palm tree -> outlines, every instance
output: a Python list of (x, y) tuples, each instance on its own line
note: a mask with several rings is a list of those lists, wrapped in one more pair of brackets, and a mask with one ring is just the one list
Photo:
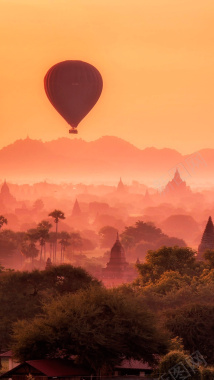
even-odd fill
[(53, 256), (53, 258), (56, 263), (56, 259), (57, 243), (58, 226), (58, 224), (59, 220), (61, 219), (65, 219), (64, 213), (60, 210), (55, 209), (53, 212), (49, 213), (49, 216), (53, 217), (54, 221), (56, 225), (56, 234), (55, 251)]
[(70, 234), (68, 232), (64, 231), (63, 230), (60, 234), (60, 238), (61, 240), (59, 242), (61, 246), (61, 263), (65, 262), (64, 261), (64, 254), (66, 247), (70, 245), (69, 241), (68, 241), (70, 238)]
[(38, 254), (39, 250), (36, 248), (36, 244), (32, 242), (31, 241), (28, 245), (25, 241), (25, 243), (23, 243), (22, 248), (22, 252), (25, 256), (27, 258), (31, 257), (32, 268), (33, 266), (33, 259), (38, 256)]
[(36, 228), (31, 228), (33, 229), (29, 229), (26, 234), (26, 241), (23, 242), (22, 247), (22, 252), (26, 257), (30, 257), (32, 261), (32, 268), (33, 266), (33, 259), (38, 256), (38, 254), (39, 250), (36, 247), (36, 242), (38, 241), (39, 237), (38, 232)]
[(0, 230), (2, 228), (3, 224), (7, 224), (8, 222), (6, 218), (2, 215), (0, 215)]
[(4, 229), (4, 230), (0, 232), (0, 255), (1, 259), (6, 259), (6, 260), (10, 257), (13, 252), (15, 253), (17, 246), (16, 247), (15, 235), (16, 235), (14, 231), (8, 229)]
[(21, 264), (23, 264), (22, 259), (23, 257), (22, 252), (23, 254), (22, 250), (23, 246), (24, 245), (26, 244), (27, 236), (26, 232), (19, 231), (15, 233), (15, 240), (17, 248), (20, 254), (21, 260)]
[(52, 226), (52, 225), (49, 221), (45, 220), (42, 220), (37, 226), (38, 235), (39, 239), (40, 247), (40, 263), (42, 260), (43, 246), (44, 248), (44, 261), (46, 261), (46, 251), (45, 246), (47, 239), (48, 241), (49, 235), (49, 231)]
[(55, 232), (51, 232), (50, 231), (48, 240), (50, 251), (49, 249), (50, 257), (50, 258), (53, 263), (54, 255), (54, 249), (56, 241), (56, 234)]

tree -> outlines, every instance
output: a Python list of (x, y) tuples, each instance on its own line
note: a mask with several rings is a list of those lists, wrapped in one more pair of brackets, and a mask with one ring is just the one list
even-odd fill
[(61, 263), (65, 262), (64, 261), (64, 255), (66, 247), (67, 247), (72, 244), (69, 242), (70, 238), (70, 234), (66, 231), (62, 231), (60, 234), (60, 236), (61, 240), (59, 242), (61, 246)]
[(23, 255), (27, 258), (31, 258), (32, 264), (33, 266), (33, 259), (37, 257), (39, 252), (39, 251), (36, 247), (35, 243), (28, 243), (26, 242), (22, 244), (22, 251), (21, 251)]
[(0, 338), (0, 351), (10, 349), (11, 341), (12, 323), (20, 319), (30, 319), (41, 313), (43, 303), (47, 303), (51, 299), (55, 297), (59, 297), (64, 294), (74, 293), (80, 289), (86, 289), (91, 285), (101, 286), (100, 285), (99, 281), (95, 279), (83, 269), (64, 264), (60, 266), (53, 266), (47, 270), (40, 271), (38, 270), (33, 270), (32, 272), (22, 271), (0, 271)]
[(46, 287), (52, 292), (52, 296), (57, 295), (61, 295), (69, 293), (74, 293), (80, 289), (87, 289), (91, 285), (99, 285), (100, 287), (100, 282), (92, 276), (81, 267), (74, 267), (68, 264), (63, 264), (56, 266), (51, 266), (45, 273), (45, 281), (47, 282)]
[(168, 311), (165, 316), (166, 320), (165, 325), (174, 336), (178, 336), (183, 339), (184, 348), (190, 352), (194, 352), (200, 349), (200, 353), (205, 357), (208, 363), (212, 364), (214, 359), (214, 343), (213, 339), (214, 323), (214, 305), (198, 304), (188, 304), (176, 309), (172, 311)]
[(214, 269), (208, 270), (209, 269), (204, 269), (204, 272), (203, 270), (202, 274), (199, 279), (200, 283), (206, 284), (209, 285), (212, 284), (210, 283), (214, 284)]
[(13, 322), (23, 318), (32, 318), (40, 310), (41, 306), (39, 307), (41, 300), (41, 293), (37, 294), (42, 287), (41, 277), (38, 271), (34, 271), (30, 273), (26, 272), (11, 271), (7, 272), (2, 272), (0, 275), (0, 302), (1, 306), (0, 311), (0, 350), (6, 350), (10, 348), (11, 339), (10, 335), (12, 332), (12, 324)]
[(190, 275), (196, 274), (195, 269), (197, 266), (195, 258), (195, 252), (191, 248), (185, 247), (165, 247), (165, 246), (155, 251), (149, 250), (146, 256), (146, 260), (144, 264), (138, 264), (137, 266), (140, 276), (140, 278), (143, 284), (150, 282), (154, 282), (161, 277), (162, 274), (167, 271), (176, 271), (183, 275), (185, 274)]
[(71, 233), (70, 234), (70, 242), (71, 248), (74, 253), (75, 250), (79, 250), (80, 251), (82, 247), (82, 239), (79, 232), (73, 232)]
[(51, 216), (54, 220), (55, 225), (56, 223), (56, 239), (54, 253), (53, 257), (53, 261), (56, 262), (56, 256), (57, 246), (58, 224), (60, 219), (65, 219), (64, 213), (60, 210), (55, 209), (55, 210), (50, 213), (49, 212), (49, 216)]
[(214, 378), (214, 367), (208, 367), (204, 368), (204, 367), (200, 369), (200, 373), (201, 375), (200, 380), (213, 380)]
[(158, 368), (159, 376), (162, 376), (158, 378), (166, 378), (172, 379), (170, 378), (176, 377), (172, 376), (177, 374), (179, 370), (180, 367), (183, 372), (183, 379), (187, 378), (187, 376), (193, 380), (200, 380), (198, 368), (195, 368), (194, 374), (189, 364), (188, 366), (189, 355), (184, 352), (185, 351), (176, 350), (172, 350), (163, 357), (160, 362)]
[(214, 250), (207, 250), (204, 254), (205, 261), (207, 262), (210, 267), (214, 269)]
[(55, 232), (51, 232), (50, 231), (48, 240), (49, 246), (50, 259), (54, 261), (54, 253), (56, 241), (56, 234)]
[(145, 260), (148, 250), (155, 250), (159, 249), (164, 246), (171, 247), (177, 246), (180, 247), (186, 247), (186, 243), (181, 239), (165, 236), (153, 242), (143, 241), (141, 240), (138, 244), (137, 242), (133, 251), (132, 249), (132, 259), (133, 257), (133, 253), (135, 253), (135, 257), (138, 258), (143, 261)]
[(104, 226), (99, 230), (100, 242), (100, 246), (103, 248), (111, 248), (115, 242), (117, 235), (117, 229), (111, 226)]
[(158, 249), (163, 246), (174, 247), (174, 246), (181, 247), (187, 247), (187, 245), (184, 240), (179, 238), (166, 236), (164, 236), (157, 240), (156, 244), (156, 249)]
[(161, 230), (161, 229), (156, 227), (153, 223), (146, 223), (142, 221), (139, 221), (135, 223), (135, 226), (130, 226), (125, 228), (125, 231), (121, 234), (121, 238), (122, 244), (126, 242), (129, 237), (129, 239), (131, 238), (135, 245), (141, 241), (153, 242), (165, 236), (166, 236)]
[(162, 294), (164, 295), (168, 293), (169, 292), (175, 291), (187, 285), (191, 285), (191, 277), (186, 275), (181, 275), (179, 272), (175, 271), (165, 271), (161, 276), (153, 285), (153, 283), (147, 286), (149, 289), (156, 293)]
[(2, 215), (0, 215), (0, 229), (1, 229), (3, 225), (8, 223), (7, 219)]
[(0, 231), (0, 256), (1, 258), (5, 258), (11, 255), (11, 253), (15, 250), (17, 246), (16, 241), (16, 233), (11, 230), (7, 229)]
[(36, 211), (41, 211), (44, 207), (44, 203), (41, 199), (37, 199), (34, 203), (33, 205), (33, 209)]
[(27, 234), (24, 232), (15, 232), (11, 230), (7, 229), (5, 229), (0, 232), (0, 260), (4, 260), (2, 262), (8, 266), (10, 265), (11, 261), (14, 258), (18, 256), (22, 259), (21, 255), (23, 243), (25, 243), (27, 239)]
[(21, 361), (31, 359), (43, 358), (48, 356), (53, 358), (58, 356), (60, 351), (64, 357), (69, 357), (72, 355), (77, 355), (79, 363), (86, 364), (98, 374), (103, 367), (108, 367), (112, 368), (116, 363), (120, 363), (122, 359), (127, 358), (143, 359), (151, 364), (155, 362), (155, 354), (164, 353), (167, 347), (167, 339), (165, 335), (161, 334), (157, 326), (153, 315), (140, 305), (137, 298), (123, 295), (123, 297), (115, 291), (94, 287), (89, 289), (72, 295), (62, 296), (60, 299), (52, 301), (49, 305), (44, 306), (43, 316), (37, 317), (32, 321), (21, 321), (16, 323), (14, 331), (14, 344), (12, 348), (15, 355)]
[(37, 229), (38, 233), (38, 237), (40, 244), (40, 263), (42, 259), (42, 254), (43, 248), (44, 246), (44, 259), (46, 262), (46, 251), (45, 246), (46, 242), (49, 238), (49, 231), (52, 226), (52, 225), (49, 221), (45, 220), (43, 220), (38, 224)]
[(22, 244), (21, 251), (27, 258), (30, 257), (32, 261), (32, 266), (33, 264), (33, 259), (38, 256), (39, 251), (36, 246), (36, 242), (37, 242), (39, 238), (39, 234), (37, 229), (36, 228), (32, 228), (32, 229), (27, 230), (26, 237)]
[(129, 251), (133, 259), (133, 253), (136, 258), (140, 258), (140, 260), (145, 260), (146, 253), (149, 249), (155, 250), (160, 248), (163, 246), (173, 246), (186, 247), (186, 243), (181, 239), (170, 237), (163, 233), (161, 229), (156, 227), (153, 223), (146, 223), (142, 221), (137, 221), (134, 226), (130, 226), (125, 228), (121, 235), (121, 240), (122, 244), (129, 254)]

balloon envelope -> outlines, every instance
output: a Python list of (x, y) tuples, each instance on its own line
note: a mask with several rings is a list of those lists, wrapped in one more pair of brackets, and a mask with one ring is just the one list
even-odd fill
[(52, 105), (73, 129), (69, 131), (73, 131), (77, 133), (75, 129), (83, 118), (86, 116), (93, 107), (101, 95), (103, 84), (101, 75), (95, 67), (85, 62), (76, 60), (68, 60), (56, 64), (49, 69), (44, 79), (45, 92)]

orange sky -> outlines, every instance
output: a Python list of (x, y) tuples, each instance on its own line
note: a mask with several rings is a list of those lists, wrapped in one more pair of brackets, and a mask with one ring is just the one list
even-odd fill
[(208, 0), (0, 0), (0, 102), (0, 119), (1, 135), (0, 148), (19, 138), (24, 138), (28, 135), (34, 139), (50, 140), (65, 136), (75, 138), (68, 134), (68, 126), (62, 117), (56, 112), (47, 99), (43, 87), (43, 78), (48, 69), (57, 62), (69, 59), (82, 60), (93, 64), (103, 75), (104, 87), (101, 97), (91, 113), (86, 116), (79, 126), (79, 137), (88, 140), (93, 140), (105, 135), (116, 135), (142, 148), (149, 146), (174, 148), (183, 153), (190, 153), (198, 149), (207, 147), (214, 148), (214, 103), (214, 0)]

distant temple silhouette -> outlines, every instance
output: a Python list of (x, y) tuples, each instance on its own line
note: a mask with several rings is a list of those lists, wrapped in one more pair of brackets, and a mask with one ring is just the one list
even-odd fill
[(172, 180), (168, 182), (163, 192), (165, 195), (175, 197), (180, 196), (188, 196), (192, 194), (190, 187), (186, 185), (186, 182), (182, 180), (182, 179), (178, 170), (177, 168), (174, 175), (174, 176)]
[(104, 280), (112, 280), (115, 286), (116, 285), (129, 281), (133, 281), (136, 276), (136, 272), (134, 268), (135, 267), (130, 266), (128, 262), (126, 262), (125, 253), (124, 249), (119, 239), (119, 236), (117, 232), (117, 237), (115, 242), (111, 250), (109, 262), (107, 264), (106, 268), (103, 268), (103, 279), (105, 284), (107, 282)]
[(72, 217), (77, 217), (81, 215), (81, 210), (78, 202), (76, 198), (73, 208), (72, 213)]
[(13, 197), (5, 180), (1, 188), (0, 195), (0, 202), (1, 202), (6, 206), (10, 206), (16, 203), (16, 201), (15, 197)]
[(107, 273), (114, 277), (115, 276), (117, 277), (121, 275), (127, 267), (128, 265), (125, 258), (125, 252), (123, 247), (119, 239), (118, 232), (116, 241), (111, 250), (110, 259), (105, 270), (105, 273)]
[(204, 232), (202, 236), (201, 242), (198, 248), (198, 254), (197, 258), (200, 260), (204, 259), (203, 258), (203, 255), (206, 250), (213, 250), (214, 248), (214, 227), (213, 222), (211, 216), (210, 216), (206, 225)]
[(122, 193), (126, 193), (127, 192), (127, 188), (126, 187), (123, 183), (121, 177), (120, 180), (117, 186), (117, 192)]

